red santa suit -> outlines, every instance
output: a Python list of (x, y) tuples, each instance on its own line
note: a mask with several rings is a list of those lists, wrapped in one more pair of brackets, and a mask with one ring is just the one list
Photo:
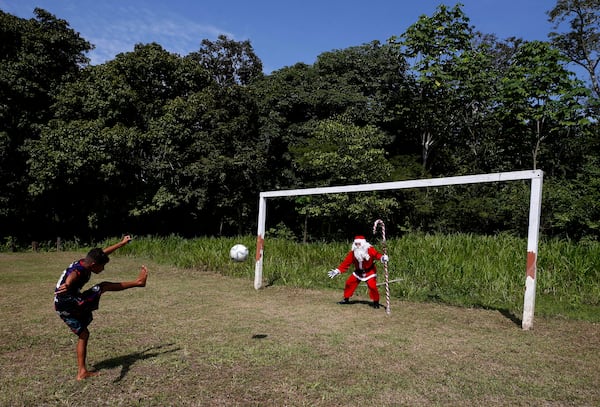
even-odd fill
[(378, 304), (380, 296), (377, 286), (375, 260), (381, 260), (383, 254), (379, 252), (365, 240), (364, 236), (356, 236), (351, 249), (336, 270), (340, 273), (345, 273), (353, 264), (354, 268), (353, 273), (349, 276), (345, 283), (344, 294), (345, 301), (351, 297), (361, 281), (366, 282), (368, 288), (369, 296), (374, 304)]

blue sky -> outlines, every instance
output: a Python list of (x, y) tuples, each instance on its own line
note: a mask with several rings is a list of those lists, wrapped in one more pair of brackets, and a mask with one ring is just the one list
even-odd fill
[[(97, 48), (88, 55), (95, 65), (114, 58), (118, 53), (132, 51), (135, 44), (155, 42), (167, 50), (182, 55), (198, 50), (202, 39), (215, 40), (220, 33), (239, 41), (249, 40), (263, 64), (266, 73), (300, 62), (312, 64), (320, 53), (364, 44), (376, 40), (384, 42), (391, 36), (400, 35), (423, 14), (430, 16), (440, 3), (453, 7), (457, 1), (423, 0), (333, 0), (327, 1), (243, 0), (218, 1), (184, 0), (0, 0), (0, 9), (21, 18), (33, 18), (33, 8), (40, 7), (69, 22), (71, 27)], [(502, 39), (513, 36), (531, 40), (545, 40), (552, 27), (545, 14), (557, 3), (553, 0), (462, 0), (463, 9), (477, 30), (496, 35)]]

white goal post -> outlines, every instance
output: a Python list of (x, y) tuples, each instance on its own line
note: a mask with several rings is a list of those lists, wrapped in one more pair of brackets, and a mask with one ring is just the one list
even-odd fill
[(486, 174), (390, 182), (341, 186), (260, 192), (255, 263), (255, 273), (254, 286), (256, 290), (262, 288), (262, 280), (267, 198), (343, 193), (364, 192), (454, 185), (510, 181), (531, 179), (529, 221), (527, 243), (527, 263), (522, 325), (522, 330), (528, 330), (532, 328), (535, 303), (537, 260), (542, 195), (543, 171), (539, 170), (520, 171)]

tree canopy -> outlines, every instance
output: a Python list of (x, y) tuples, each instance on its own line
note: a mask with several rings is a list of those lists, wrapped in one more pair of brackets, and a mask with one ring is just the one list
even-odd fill
[[(229, 235), (254, 233), (259, 191), (351, 184), (542, 168), (546, 175), (542, 229), (549, 236), (598, 239), (600, 235), (598, 169), (600, 152), (598, 115), (598, 26), (600, 5), (592, 0), (560, 1), (547, 13), (554, 26), (548, 41), (528, 41), (518, 38), (501, 39), (475, 30), (461, 6), (439, 6), (431, 16), (421, 16), (411, 27), (383, 43), (376, 41), (321, 53), (313, 65), (300, 63), (266, 74), (249, 40), (237, 41), (223, 36), (199, 41), (199, 49), (184, 56), (168, 52), (158, 43), (140, 44), (102, 64), (90, 65), (86, 54), (93, 46), (74, 32), (67, 22), (37, 8), (34, 19), (24, 20), (0, 11), (0, 180), (0, 230), (5, 241), (38, 241), (58, 236), (91, 239), (126, 232), (143, 234)], [(479, 186), (276, 200), (269, 207), (271, 231), (304, 240), (337, 238), (365, 232), (374, 218), (386, 217), (392, 231), (507, 233), (526, 233), (528, 187), (519, 183), (500, 186)], [(574, 63), (584, 68), (588, 78), (578, 78), (572, 70)]]

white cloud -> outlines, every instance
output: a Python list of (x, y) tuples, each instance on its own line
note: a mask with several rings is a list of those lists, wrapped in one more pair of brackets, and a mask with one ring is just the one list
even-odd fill
[(96, 47), (88, 55), (92, 64), (100, 64), (112, 59), (120, 53), (133, 51), (135, 44), (156, 42), (169, 52), (185, 55), (198, 50), (203, 39), (215, 40), (220, 34), (235, 39), (236, 35), (209, 22), (193, 21), (192, 17), (171, 12), (167, 3), (150, 1), (142, 6), (124, 3), (119, 0), (92, 1), (84, 0), (62, 0), (58, 2), (51, 0), (19, 0), (18, 2), (10, 0), (0, 0), (0, 8), (10, 13), (26, 18), (34, 18), (33, 9), (37, 6), (47, 10), (58, 18), (66, 20), (71, 28)]
[(188, 16), (175, 14), (169, 11), (167, 3), (150, 2), (148, 7), (123, 4), (117, 0), (94, 1), (66, 0), (57, 3), (49, 0), (22, 0), (17, 3), (9, 4), (4, 0), (0, 0), (0, 7), (8, 12), (27, 18), (33, 18), (33, 10), (36, 5), (47, 10), (59, 18), (67, 21), (71, 27), (85, 39), (94, 45), (95, 49), (88, 54), (92, 64), (99, 64), (111, 60), (120, 53), (133, 51), (135, 44), (156, 42), (168, 51), (182, 55), (198, 50), (203, 39), (215, 40), (220, 34), (235, 39), (235, 35), (208, 22), (194, 21)]
[(95, 16), (79, 14), (82, 19), (71, 25), (77, 30), (76, 24), (81, 28), (80, 33), (85, 39), (95, 45), (95, 49), (89, 54), (92, 64), (98, 64), (112, 59), (119, 53), (132, 51), (135, 44), (156, 42), (168, 51), (182, 55), (198, 50), (203, 39), (215, 39), (220, 35), (225, 35), (231, 38), (235, 38), (234, 34), (210, 24), (198, 23), (179, 16), (164, 14), (151, 10), (132, 9), (127, 7), (120, 7), (102, 16)]

